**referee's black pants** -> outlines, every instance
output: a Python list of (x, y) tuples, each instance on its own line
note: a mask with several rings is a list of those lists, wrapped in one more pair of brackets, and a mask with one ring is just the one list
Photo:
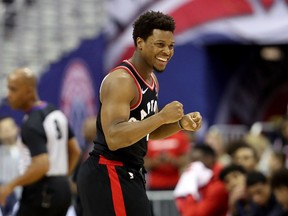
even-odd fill
[(23, 188), (22, 196), (20, 201), (20, 205), (18, 211), (16, 215), (19, 216), (65, 216), (71, 203), (72, 196), (68, 179), (66, 176), (56, 176), (54, 177), (45, 177), (39, 181), (31, 185), (27, 186)]

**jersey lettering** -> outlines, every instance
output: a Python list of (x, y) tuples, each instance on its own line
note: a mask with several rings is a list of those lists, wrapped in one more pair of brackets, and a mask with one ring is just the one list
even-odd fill
[(153, 100), (152, 100), (148, 102), (147, 105), (147, 113), (143, 108), (140, 112), (141, 116), (141, 120), (142, 120), (148, 115), (152, 112), (154, 112), (155, 113), (157, 109), (157, 101)]

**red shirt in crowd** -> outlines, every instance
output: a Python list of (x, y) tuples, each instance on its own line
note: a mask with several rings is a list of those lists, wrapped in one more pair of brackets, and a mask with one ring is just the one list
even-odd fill
[(183, 197), (176, 198), (176, 205), (179, 212), (181, 216), (226, 216), (228, 211), (228, 193), (223, 182), (218, 178), (221, 167), (219, 164), (215, 164), (213, 168), (212, 167), (213, 172), (213, 176), (209, 182), (206, 185), (199, 189), (200, 200), (196, 200), (192, 195), (190, 195)]
[(190, 140), (189, 136), (186, 132), (180, 131), (173, 135), (161, 140), (149, 140), (148, 145), (148, 151), (146, 157), (148, 159), (157, 159), (163, 158), (163, 163), (160, 163), (155, 167), (148, 169), (147, 181), (147, 185), (148, 189), (153, 190), (165, 190), (174, 189), (180, 176), (180, 168), (170, 161), (185, 155), (189, 152), (190, 146)]

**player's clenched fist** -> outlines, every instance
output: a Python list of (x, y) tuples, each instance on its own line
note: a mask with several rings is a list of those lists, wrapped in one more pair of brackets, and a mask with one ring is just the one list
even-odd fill
[(198, 112), (192, 112), (183, 116), (181, 120), (179, 120), (179, 123), (182, 128), (186, 130), (192, 131), (196, 131), (201, 128), (202, 122), (202, 117), (200, 113)]
[(165, 106), (165, 107), (158, 113), (162, 115), (165, 122), (167, 124), (176, 122), (182, 118), (184, 114), (183, 107), (183, 106), (180, 102), (176, 101), (173, 101)]

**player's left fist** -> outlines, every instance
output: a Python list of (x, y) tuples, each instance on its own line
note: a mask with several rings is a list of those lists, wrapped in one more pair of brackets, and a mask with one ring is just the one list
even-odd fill
[(202, 117), (200, 113), (198, 112), (192, 112), (183, 116), (181, 120), (179, 120), (179, 123), (184, 130), (195, 131), (199, 130), (201, 128), (202, 122)]

